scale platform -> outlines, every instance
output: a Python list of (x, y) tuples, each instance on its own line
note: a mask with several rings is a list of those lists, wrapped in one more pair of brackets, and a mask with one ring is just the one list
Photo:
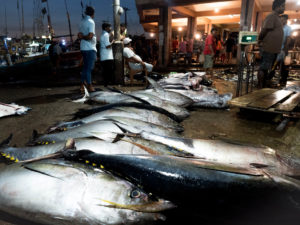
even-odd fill
[(265, 88), (263, 89), (257, 90), (243, 96), (235, 98), (228, 103), (232, 106), (235, 106), (241, 108), (270, 112), (283, 114), (287, 116), (300, 118), (300, 112), (295, 111), (298, 106), (300, 102), (300, 92), (297, 92), (285, 90), (281, 90), (269, 88)]

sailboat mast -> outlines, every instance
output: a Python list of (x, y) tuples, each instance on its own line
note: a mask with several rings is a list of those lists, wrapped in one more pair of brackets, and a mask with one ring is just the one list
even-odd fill
[(51, 38), (52, 40), (54, 33), (54, 31), (52, 27), (50, 14), (50, 10), (48, 0), (46, 0), (47, 4), (47, 8), (48, 14), (47, 16), (48, 20), (48, 27)]
[(7, 18), (6, 5), (5, 6), (5, 27), (4, 32), (7, 37), (8, 35), (8, 29), (7, 22)]
[(32, 26), (33, 30), (33, 37), (35, 37), (36, 36), (35, 31), (35, 25), (36, 21), (34, 20), (36, 20), (35, 16), (35, 12), (36, 4), (35, 0), (33, 0), (33, 28)]
[(65, 1), (65, 5), (68, 22), (69, 30), (71, 44), (73, 47), (73, 41), (72, 34), (71, 25), (70, 18), (69, 14), (66, 0)]
[(22, 33), (21, 18), (20, 13), (19, 0), (17, 0), (17, 6), (18, 18), (20, 33), (22, 37)]
[(23, 4), (23, 0), (21, 2), (22, 17), (22, 30), (21, 31), (23, 36), (25, 34), (24, 21), (24, 11)]

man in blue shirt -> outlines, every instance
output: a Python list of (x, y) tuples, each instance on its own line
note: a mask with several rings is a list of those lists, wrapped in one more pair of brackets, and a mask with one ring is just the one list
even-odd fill
[(287, 26), (288, 16), (287, 14), (284, 14), (280, 16), (283, 26), (284, 35), (283, 40), (281, 52), (278, 56), (277, 59), (277, 61), (281, 62), (280, 69), (280, 76), (281, 74), (280, 81), (280, 85), (283, 86), (286, 84), (289, 71), (287, 68), (287, 67), (284, 62), (285, 56), (287, 56), (288, 52), (288, 48), (290, 41), (292, 29), (288, 24)]
[(110, 83), (114, 83), (113, 76), (113, 63), (114, 65), (113, 54), (112, 46), (114, 42), (114, 39), (111, 43), (110, 41), (111, 31), (111, 25), (108, 23), (103, 23), (102, 26), (102, 33), (100, 39), (100, 58), (102, 67), (102, 71), (104, 82), (104, 86), (106, 86)]
[(81, 77), (81, 84), (80, 91), (84, 93), (84, 86), (86, 83), (88, 90), (88, 91), (92, 92), (95, 91), (94, 87), (92, 86), (92, 82), (91, 73), (94, 67), (95, 62), (97, 57), (96, 54), (97, 50), (96, 47), (96, 43), (95, 24), (93, 19), (94, 17), (94, 8), (89, 6), (87, 6), (85, 12), (86, 16), (84, 17), (80, 23), (78, 37), (81, 41), (80, 44), (80, 48), (83, 58), (83, 67)]

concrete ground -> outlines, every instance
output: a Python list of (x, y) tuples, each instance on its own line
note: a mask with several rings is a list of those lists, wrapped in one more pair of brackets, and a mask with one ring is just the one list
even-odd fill
[[(257, 115), (241, 113), (239, 108), (232, 107), (224, 110), (214, 109), (193, 109), (189, 118), (182, 122), (185, 130), (182, 136), (192, 138), (201, 138), (205, 139), (212, 138), (224, 138), (252, 144), (260, 144), (268, 146), (278, 151), (278, 152), (300, 157), (300, 122), (296, 120), (290, 122), (286, 128), (281, 132), (276, 131), (279, 122), (278, 118), (274, 120), (273, 115)], [(40, 133), (45, 132), (49, 126), (53, 125), (58, 122), (71, 120), (73, 114), (79, 109), (91, 107), (88, 105), (70, 102), (70, 99), (78, 94), (78, 86), (67, 85), (58, 87), (52, 86), (48, 86), (44, 84), (42, 87), (37, 85), (33, 86), (27, 85), (2, 85), (0, 88), (0, 102), (10, 103), (12, 102), (32, 108), (26, 115), (0, 118), (0, 141), (8, 137), (11, 132), (13, 135), (12, 145), (23, 146), (29, 141), (33, 130), (37, 130)], [(218, 90), (220, 94), (230, 92), (235, 93), (235, 83), (221, 80), (215, 80), (214, 85)], [(26, 224), (11, 217), (0, 215), (4, 220), (0, 222), (1, 225)], [(144, 87), (116, 87), (125, 90), (131, 90)], [(250, 223), (243, 223), (231, 223), (234, 224), (252, 224)], [(277, 224), (289, 224), (281, 222)], [(102, 86), (95, 86), (102, 89)]]

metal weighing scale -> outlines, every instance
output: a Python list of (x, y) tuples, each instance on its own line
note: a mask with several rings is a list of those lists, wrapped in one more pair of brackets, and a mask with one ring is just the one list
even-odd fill
[(241, 95), (242, 95), (242, 91), (243, 87), (242, 83), (243, 81), (243, 76), (245, 68), (245, 66), (247, 71), (246, 76), (246, 93), (248, 93), (249, 89), (250, 74), (251, 76), (251, 90), (252, 92), (254, 73), (254, 66), (253, 59), (254, 55), (251, 55), (252, 59), (248, 62), (246, 53), (245, 52), (245, 47), (249, 45), (257, 44), (258, 42), (258, 34), (257, 32), (245, 31), (240, 31), (239, 34), (239, 43), (241, 46), (241, 51), (239, 67), (238, 74), (238, 80), (237, 84), (236, 95), (237, 97)]

